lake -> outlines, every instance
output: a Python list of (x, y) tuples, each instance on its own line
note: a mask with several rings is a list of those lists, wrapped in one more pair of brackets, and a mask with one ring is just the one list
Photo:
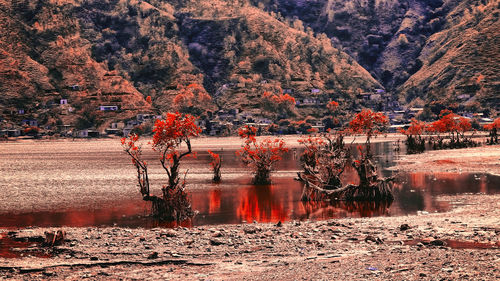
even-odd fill
[[(0, 203), (0, 227), (53, 226), (113, 226), (140, 227), (173, 226), (167, 223), (161, 223), (149, 217), (149, 202), (142, 201), (136, 182), (135, 170), (128, 157), (123, 153), (118, 139), (98, 140), (68, 140), (31, 142), (27, 141), (2, 143), (0, 147)], [(374, 143), (374, 155), (383, 176), (396, 175), (398, 180), (394, 190), (395, 200), (391, 204), (363, 202), (357, 203), (335, 202), (306, 203), (299, 201), (303, 184), (293, 179), (300, 168), (298, 157), (302, 149), (291, 149), (277, 167), (272, 177), (273, 185), (255, 186), (251, 184), (252, 172), (235, 157), (235, 146), (229, 146), (221, 139), (221, 148), (213, 147), (213, 151), (221, 154), (223, 160), (221, 184), (211, 183), (210, 159), (205, 150), (198, 150), (196, 159), (190, 158), (181, 164), (182, 171), (188, 169), (187, 186), (192, 202), (193, 208), (199, 212), (193, 221), (184, 226), (250, 222), (254, 221), (263, 222), (351, 217), (392, 216), (414, 214), (419, 211), (442, 212), (450, 208), (449, 204), (435, 200), (436, 196), (444, 194), (475, 193), (500, 193), (500, 177), (484, 174), (450, 173), (396, 173), (387, 168), (395, 165), (400, 153), (393, 151), (393, 142)], [(151, 191), (158, 194), (167, 177), (157, 160), (157, 155), (144, 145), (145, 157), (149, 164)], [(347, 171), (344, 177), (345, 182), (357, 182), (357, 177), (353, 171)]]

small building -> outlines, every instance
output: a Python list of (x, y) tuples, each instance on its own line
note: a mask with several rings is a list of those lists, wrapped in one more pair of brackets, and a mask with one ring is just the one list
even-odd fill
[(461, 95), (460, 95), (456, 98), (459, 100), (466, 100), (470, 99), (471, 95), (470, 97), (470, 94), (463, 94)]
[(7, 132), (7, 136), (10, 137), (17, 137), (21, 135), (21, 130), (19, 129), (8, 129)]
[(66, 99), (60, 99), (60, 105), (67, 105), (68, 104), (68, 100)]
[(110, 124), (110, 128), (113, 129), (123, 129), (125, 127), (125, 123), (121, 121), (119, 122), (114, 122)]
[(143, 121), (151, 120), (155, 119), (155, 116), (151, 114), (137, 114), (136, 116), (136, 120), (140, 122), (145, 122)]
[(17, 112), (20, 116), (21, 115), (25, 114), (25, 110), (23, 109), (18, 109)]
[(118, 110), (118, 106), (114, 105), (101, 105), (100, 107), (99, 105), (99, 110), (102, 111), (116, 111)]
[(283, 93), (286, 94), (293, 94), (293, 89), (289, 88), (285, 89), (283, 89)]
[(311, 93), (314, 94), (318, 94), (322, 91), (319, 89), (311, 89)]
[(37, 127), (38, 125), (38, 123), (36, 119), (26, 119), (21, 122), (21, 125), (24, 125), (33, 127)]
[(76, 137), (81, 138), (86, 138), (99, 137), (99, 132), (92, 129), (83, 129), (85, 130), (80, 130), (76, 132)]

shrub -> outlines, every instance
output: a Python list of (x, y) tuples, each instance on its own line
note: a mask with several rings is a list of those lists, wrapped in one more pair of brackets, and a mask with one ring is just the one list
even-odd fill
[(243, 147), (235, 153), (241, 158), (242, 162), (251, 167), (254, 171), (254, 176), (253, 183), (259, 185), (270, 184), (270, 175), (273, 169), (274, 164), (282, 159), (282, 154), (289, 150), (285, 146), (285, 142), (280, 139), (276, 139), (266, 138), (258, 142), (255, 137), (257, 131), (256, 127), (247, 126), (240, 128), (238, 132), (241, 138), (245, 140)]

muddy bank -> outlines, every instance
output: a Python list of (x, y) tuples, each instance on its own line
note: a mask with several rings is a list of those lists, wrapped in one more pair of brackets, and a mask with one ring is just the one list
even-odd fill
[[(166, 229), (88, 228), (63, 228), (67, 234), (65, 243), (52, 249), (34, 245), (29, 248), (14, 250), (24, 257), (13, 259), (0, 258), (0, 279), (47, 279), (58, 280), (105, 279), (252, 280), (336, 279), (340, 278), (413, 280), (420, 279), (471, 279), (492, 280), (500, 278), (500, 195), (459, 195), (439, 197), (454, 206), (450, 212), (429, 214), (424, 212), (414, 216), (342, 219), (313, 222), (287, 222), (279, 226), (275, 223), (265, 224), (222, 225), (209, 227)], [(51, 228), (31, 228), (18, 230), (9, 234), (13, 239), (20, 240), (30, 237), (33, 242)], [(29, 257), (38, 251), (45, 251), (51, 258)]]
[(397, 162), (397, 165), (393, 168), (401, 171), (412, 172), (459, 172), (482, 173), (488, 173), (496, 175), (500, 175), (500, 144), (493, 146), (484, 146), (473, 148), (455, 149), (445, 150), (427, 151), (421, 154), (407, 155), (402, 156)]

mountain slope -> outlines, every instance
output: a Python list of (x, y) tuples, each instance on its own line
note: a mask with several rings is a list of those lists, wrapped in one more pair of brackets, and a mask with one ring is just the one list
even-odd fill
[(423, 64), (422, 68), (412, 76), (398, 91), (405, 94), (406, 101), (410, 102), (419, 98), (427, 103), (434, 101), (432, 108), (435, 114), (444, 107), (461, 108), (476, 110), (483, 107), (491, 113), (500, 112), (500, 39), (499, 3), (495, 1), (464, 1), (448, 14), (446, 21), (448, 22), (442, 30), (429, 38), (419, 57)]
[[(313, 87), (329, 93), (333, 97), (343, 94), (353, 103), (355, 97), (351, 93), (359, 89), (368, 91), (380, 85), (372, 76), (345, 53), (331, 46), (330, 39), (294, 29), (261, 10), (238, 1), (157, 1), (116, 0), (100, 1), (44, 0), (34, 1), (20, 0), (11, 2), (0, 0), (2, 29), (1, 46), (5, 69), (0, 77), (3, 94), (10, 97), (1, 102), (4, 109), (24, 105), (38, 114), (42, 111), (35, 106), (45, 106), (51, 101), (67, 98), (76, 111), (62, 118), (56, 109), (46, 110), (44, 121), (55, 123), (58, 118), (73, 123), (85, 111), (96, 111), (97, 105), (114, 104), (120, 105), (121, 112), (110, 112), (96, 117), (110, 121), (127, 118), (138, 112), (152, 110), (143, 98), (151, 95), (155, 107), (161, 111), (176, 109), (172, 98), (178, 93), (177, 86), (193, 83), (202, 84), (213, 97), (214, 104), (206, 104), (206, 109), (211, 110), (229, 106), (258, 113), (263, 90), (278, 91), (283, 88), (293, 88), (299, 93), (308, 95)], [(11, 60), (22, 61), (19, 65), (11, 64)]]

